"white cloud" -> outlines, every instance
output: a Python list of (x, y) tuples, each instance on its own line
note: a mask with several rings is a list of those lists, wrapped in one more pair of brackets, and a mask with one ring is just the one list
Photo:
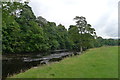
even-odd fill
[[(116, 25), (117, 23), (117, 19), (118, 21), (117, 16), (118, 18), (117, 12), (117, 8), (118, 0), (31, 0), (31, 2), (29, 4), (32, 8), (36, 16), (42, 16), (48, 20), (48, 21), (55, 22), (58, 24), (60, 23), (66, 26), (67, 29), (69, 26), (70, 25), (75, 24), (75, 22), (73, 20), (74, 17), (77, 16), (83, 16), (87, 18), (88, 23), (92, 25), (95, 28), (98, 35), (104, 37), (113, 37), (113, 36), (108, 34), (108, 30), (106, 29), (110, 28), (112, 29), (108, 29), (113, 32), (111, 34), (116, 33), (114, 32), (116, 31), (118, 26)], [(113, 27), (115, 28), (114, 31), (112, 31)], [(113, 24), (115, 24), (115, 26), (110, 26)]]

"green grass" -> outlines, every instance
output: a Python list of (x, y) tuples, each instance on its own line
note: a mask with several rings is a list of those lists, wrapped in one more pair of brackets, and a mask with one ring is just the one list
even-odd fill
[(12, 76), (12, 78), (118, 78), (118, 47), (103, 47), (99, 48), (89, 49), (89, 50), (85, 52), (81, 55), (76, 56), (67, 58), (63, 60), (58, 63), (54, 63), (42, 66), (40, 66), (37, 68), (32, 68), (27, 71), (23, 73), (22, 73)]

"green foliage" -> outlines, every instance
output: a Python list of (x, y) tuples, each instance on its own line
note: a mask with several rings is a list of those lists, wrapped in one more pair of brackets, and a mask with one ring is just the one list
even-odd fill
[(2, 23), (2, 32), (3, 38), (2, 36), (3, 41), (2, 39), (3, 47), (3, 51), (10, 53), (13, 53), (19, 50), (17, 48), (19, 45), (19, 41), (20, 37), (19, 36), (20, 32), (20, 28), (19, 24), (15, 21), (14, 17), (9, 14), (10, 13), (5, 13), (4, 8), (3, 9), (3, 13), (4, 13), (6, 14), (2, 14), (3, 18)]
[(70, 44), (68, 36), (68, 32), (67, 31), (63, 25), (59, 24), (57, 28), (58, 37), (57, 40), (59, 42), (60, 46), (59, 48), (62, 49), (70, 49)]
[(76, 21), (76, 25), (71, 25), (69, 29), (67, 30), (62, 24), (56, 25), (56, 23), (47, 21), (46, 19), (41, 16), (37, 17), (35, 16), (30, 6), (28, 6), (28, 3), (12, 2), (3, 2), (2, 5), (2, 43), (3, 53), (25, 53), (38, 52), (42, 52), (52, 50), (60, 49), (64, 49), (80, 51), (80, 47), (81, 48), (84, 50), (94, 47), (99, 47), (105, 45), (115, 45), (119, 43), (115, 40), (111, 39), (103, 39), (99, 37), (95, 39), (96, 35), (94, 27), (93, 29), (90, 24), (87, 24), (86, 18), (77, 16), (74, 18)]
[(108, 46), (119, 46), (120, 45), (119, 42), (120, 40), (118, 39), (104, 39), (101, 37), (97, 37), (95, 41), (94, 47), (95, 45), (95, 47)]
[[(47, 38), (45, 37), (45, 33), (44, 33), (42, 28), (39, 25), (38, 27), (38, 23), (35, 21), (36, 19), (31, 9), (27, 4), (22, 3), (16, 4), (18, 3), (4, 3), (3, 6), (3, 21), (2, 19), (3, 29), (2, 31), (3, 35), (3, 52), (6, 53), (15, 53), (30, 52), (45, 51), (49, 49), (49, 47), (48, 43), (46, 43)], [(21, 15), (17, 16), (17, 15), (15, 16), (11, 14), (9, 14), (13, 11), (11, 10), (16, 11), (14, 10), (20, 10), (19, 13)], [(14, 4), (20, 6), (22, 7), (15, 8), (13, 9)], [(6, 9), (9, 5), (10, 9)], [(5, 7), (4, 5), (6, 5)], [(13, 6), (10, 6), (11, 5)]]
[(77, 27), (73, 25), (71, 25), (68, 31), (69, 36), (69, 40), (70, 40), (72, 45), (72, 49), (75, 50), (79, 51), (80, 47), (80, 36), (79, 31)]
[(118, 46), (120, 46), (120, 39), (118, 39)]
[(80, 42), (79, 41), (80, 45), (79, 43), (80, 47), (80, 51), (82, 52), (82, 51), (95, 46), (93, 46), (93, 41), (96, 39), (94, 39), (96, 35), (95, 30), (93, 27), (92, 29), (90, 24), (87, 24), (86, 18), (82, 16), (81, 17), (77, 16), (73, 19), (76, 20), (76, 25), (78, 28), (79, 34), (80, 38), (79, 36)]

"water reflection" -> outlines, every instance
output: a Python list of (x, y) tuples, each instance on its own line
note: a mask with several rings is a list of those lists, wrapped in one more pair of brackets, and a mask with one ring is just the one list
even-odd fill
[(47, 64), (51, 62), (54, 62), (62, 60), (63, 58), (75, 55), (79, 54), (75, 52), (60, 52), (62, 53), (57, 53), (51, 54), (44, 56), (40, 54), (32, 55), (31, 54), (21, 55), (20, 54), (18, 55), (19, 54), (13, 55), (9, 55), (5, 56), (4, 54), (3, 58), (2, 63), (3, 61), (2, 65), (3, 64), (2, 66), (3, 70), (2, 74), (3, 78), (7, 77), (8, 76), (22, 72), (24, 72), (26, 70), (31, 68), (32, 67), (39, 66), (37, 65)]

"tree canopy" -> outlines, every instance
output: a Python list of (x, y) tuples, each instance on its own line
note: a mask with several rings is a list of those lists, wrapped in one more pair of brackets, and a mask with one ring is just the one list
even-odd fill
[(118, 40), (110, 39), (104, 39), (101, 37), (97, 37), (96, 34), (95, 29), (89, 24), (87, 22), (86, 18), (82, 16), (81, 17), (77, 16), (73, 19), (76, 21), (76, 25), (70, 25), (68, 30), (66, 29), (64, 25), (60, 24), (58, 25), (57, 26), (55, 22), (50, 22), (41, 16), (36, 17), (33, 12), (30, 6), (28, 6), (28, 3), (12, 2), (3, 2), (2, 5), (2, 41), (3, 53), (9, 54), (10, 53), (28, 53), (37, 52), (41, 52), (59, 49), (66, 49), (76, 51), (81, 51), (85, 50), (89, 48), (98, 47), (105, 45), (110, 45), (110, 46), (114, 45), (118, 45)]

